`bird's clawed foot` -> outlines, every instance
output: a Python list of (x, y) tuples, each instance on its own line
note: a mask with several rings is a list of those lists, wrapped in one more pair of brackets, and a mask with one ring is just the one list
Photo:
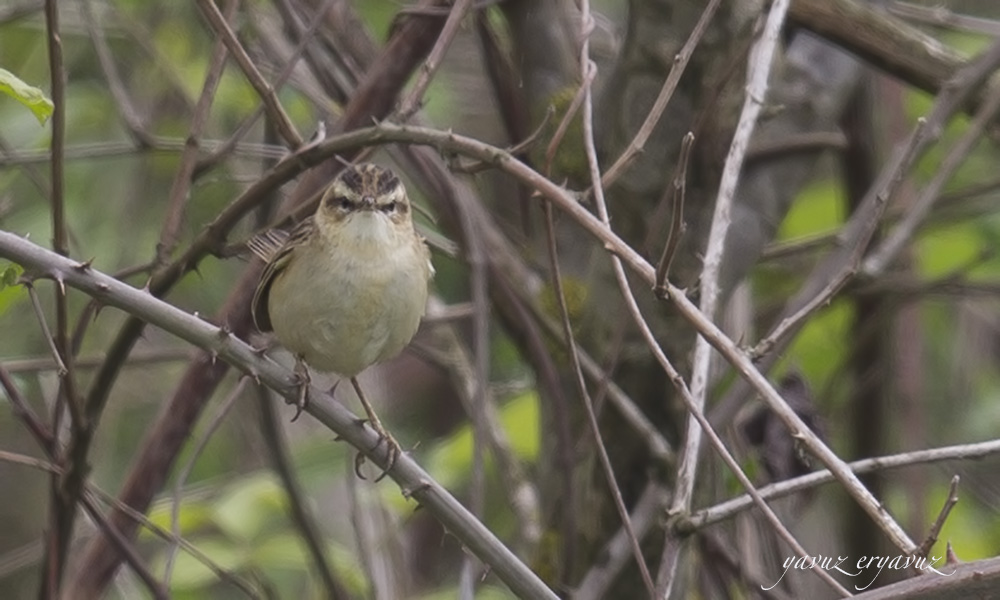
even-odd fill
[[(377, 482), (384, 478), (394, 466), (402, 451), (399, 443), (386, 431), (377, 415), (363, 393), (356, 379), (352, 377), (351, 382), (367, 414), (369, 423), (378, 435), (378, 440), (372, 450), (377, 449), (383, 442), (387, 444), (386, 466), (383, 472), (374, 480)], [(355, 473), (360, 479), (365, 479), (360, 470), (365, 461), (365, 456), (360, 451), (355, 458)]]
[[(387, 432), (384, 429), (380, 431), (376, 428), (379, 438), (372, 450), (377, 449), (384, 441), (387, 445), (386, 469), (374, 480), (377, 483), (383, 479), (393, 467), (402, 451), (399, 443)], [(366, 460), (365, 455), (359, 450), (355, 457), (355, 472), (358, 477), (362, 479), (367, 479), (360, 470)]]
[(308, 403), (308, 391), (311, 384), (311, 378), (309, 374), (308, 369), (302, 357), (296, 355), (294, 373), (298, 380), (298, 396), (296, 402), (296, 406), (297, 410), (290, 422), (295, 422), (299, 417), (306, 407)]

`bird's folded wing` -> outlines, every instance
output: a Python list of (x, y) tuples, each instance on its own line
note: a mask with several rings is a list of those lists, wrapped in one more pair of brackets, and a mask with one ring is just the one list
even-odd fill
[(247, 242), (247, 247), (259, 258), (266, 263), (270, 263), (275, 256), (286, 243), (289, 237), (289, 233), (283, 230), (277, 229), (273, 229), (257, 234)]
[(289, 232), (277, 229), (267, 231), (253, 237), (247, 244), (250, 250), (266, 263), (253, 298), (251, 306), (252, 317), (259, 330), (266, 333), (272, 329), (268, 307), (269, 293), (270, 287), (275, 277), (286, 265), (294, 248), (307, 242), (314, 229), (314, 219), (308, 219), (301, 222)]

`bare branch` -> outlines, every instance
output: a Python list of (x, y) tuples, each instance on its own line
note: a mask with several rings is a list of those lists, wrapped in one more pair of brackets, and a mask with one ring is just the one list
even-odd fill
[[(849, 463), (848, 467), (857, 475), (875, 471), (897, 469), (903, 467), (951, 460), (978, 459), (1000, 453), (1000, 441), (958, 445), (866, 459)], [(697, 511), (677, 525), (682, 530), (701, 528), (732, 517), (736, 514), (753, 506), (753, 501), (747, 494), (711, 507)], [(823, 470), (765, 486), (759, 490), (761, 496), (767, 499), (779, 498), (832, 482), (836, 480), (829, 470)]]

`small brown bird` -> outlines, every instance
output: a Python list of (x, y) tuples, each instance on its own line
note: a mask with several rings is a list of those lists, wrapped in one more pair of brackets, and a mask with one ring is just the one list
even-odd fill
[(367, 367), (395, 356), (411, 341), (425, 312), (429, 281), (434, 274), (427, 245), (414, 229), (410, 203), (401, 180), (390, 170), (371, 163), (347, 167), (326, 190), (313, 217), (288, 232), (273, 230), (254, 237), (248, 247), (266, 263), (252, 302), (253, 319), (261, 332), (273, 331), (278, 341), (296, 356), (296, 371), (304, 381), (298, 411), (305, 407), (308, 372), (303, 361), (315, 369), (351, 379), (373, 427), (389, 446), (389, 469), (400, 453), (399, 445), (386, 431), (358, 385), (356, 376)]

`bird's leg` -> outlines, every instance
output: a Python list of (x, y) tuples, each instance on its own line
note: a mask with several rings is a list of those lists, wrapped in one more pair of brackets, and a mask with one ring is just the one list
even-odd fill
[(308, 392), (311, 381), (308, 369), (301, 355), (295, 355), (295, 363), (294, 372), (298, 380), (298, 395), (296, 403), (297, 411), (291, 422), (296, 421), (308, 404)]
[[(377, 415), (362, 391), (356, 377), (351, 377), (351, 382), (367, 414), (370, 424), (379, 436), (379, 440), (373, 450), (380, 444), (385, 441), (387, 445), (387, 462), (386, 467), (382, 474), (375, 481), (377, 482), (386, 476), (388, 471), (392, 469), (401, 452), (401, 448), (398, 442), (386, 431)], [(360, 472), (360, 468), (364, 461), (364, 455), (359, 452), (355, 460), (355, 473), (364, 480), (363, 476)]]

